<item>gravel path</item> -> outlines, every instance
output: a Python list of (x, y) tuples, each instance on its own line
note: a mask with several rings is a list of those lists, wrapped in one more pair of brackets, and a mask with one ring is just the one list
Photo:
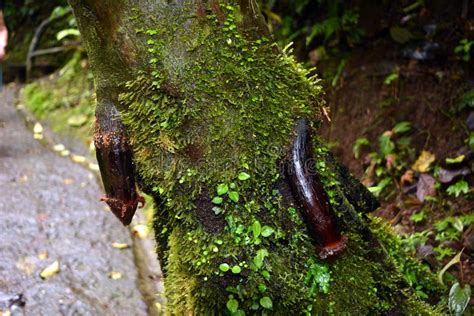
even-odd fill
[[(54, 153), (33, 138), (33, 133), (26, 127), (22, 117), (18, 114), (14, 106), (14, 91), (8, 87), (0, 95), (0, 314), (25, 315), (146, 315), (146, 307), (138, 287), (138, 277), (131, 249), (117, 249), (112, 247), (113, 242), (132, 244), (129, 233), (112, 214), (106, 211), (103, 203), (99, 202), (101, 190), (94, 175), (83, 167)], [(41, 271), (55, 262), (59, 262), (59, 272), (44, 280), (40, 276)]]

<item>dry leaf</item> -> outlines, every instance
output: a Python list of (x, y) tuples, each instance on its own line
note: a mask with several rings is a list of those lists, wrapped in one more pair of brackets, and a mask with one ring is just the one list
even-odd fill
[(424, 201), (426, 196), (434, 196), (436, 193), (435, 184), (435, 180), (431, 175), (427, 174), (422, 174), (419, 179), (417, 185), (417, 190), (416, 194), (419, 201), (422, 202)]
[(22, 183), (26, 183), (28, 180), (28, 176), (26, 175), (22, 175), (19, 180), (21, 184)]
[(443, 278), (444, 273), (452, 266), (455, 264), (459, 263), (461, 260), (461, 256), (464, 250), (464, 247), (460, 252), (453, 257), (443, 268), (438, 274), (438, 281), (443, 285), (444, 285)]
[(424, 173), (428, 171), (430, 166), (435, 160), (435, 155), (432, 153), (428, 151), (423, 150), (418, 158), (414, 164), (412, 165), (412, 169), (417, 172)]
[(451, 170), (440, 168), (438, 176), (439, 181), (442, 183), (448, 183), (452, 182), (455, 178), (457, 178), (461, 176), (465, 176), (471, 173), (471, 169), (467, 167), (462, 167), (461, 169)]
[(48, 251), (43, 251), (38, 254), (38, 258), (41, 260), (44, 260), (48, 258)]
[(29, 257), (22, 257), (24, 258), (20, 258), (16, 263), (16, 267), (20, 270), (29, 275), (30, 275), (35, 271), (36, 267), (34, 260), (33, 260)]
[(99, 164), (89, 163), (88, 167), (90, 167), (88, 168), (94, 171), (99, 171), (99, 166), (97, 165)]
[(40, 274), (40, 276), (42, 279), (46, 279), (51, 277), (56, 274), (60, 271), (59, 261), (57, 260), (43, 270)]
[(73, 183), (74, 181), (73, 179), (69, 178), (65, 178), (63, 181), (65, 185), (69, 185)]
[(68, 156), (70, 153), (70, 151), (66, 149), (64, 151), (63, 149), (60, 153), (61, 156)]
[(53, 146), (53, 150), (56, 151), (60, 152), (66, 149), (64, 145), (62, 144), (57, 144)]
[(414, 174), (413, 170), (408, 170), (401, 176), (400, 181), (401, 186), (404, 186), (405, 184), (409, 184), (413, 182), (413, 178)]
[(117, 280), (122, 278), (122, 273), (120, 272), (114, 271), (112, 271), (108, 273), (109, 278), (114, 279), (112, 280)]
[(155, 305), (156, 308), (158, 313), (160, 314), (162, 313), (162, 309), (163, 309), (161, 304), (158, 302), (156, 302)]
[(86, 157), (78, 155), (71, 155), (71, 159), (75, 162), (78, 163), (82, 163), (86, 161)]
[(139, 225), (135, 225), (132, 229), (132, 232), (133, 234), (141, 239), (145, 239), (148, 235), (148, 228), (147, 226), (142, 224), (137, 224)]
[(42, 125), (38, 122), (36, 123), (35, 124), (33, 130), (33, 131), (35, 134), (39, 134), (43, 133), (43, 129)]
[(390, 154), (385, 157), (386, 161), (386, 167), (388, 170), (392, 169), (395, 163), (396, 159), (396, 155), (392, 154)]
[(131, 247), (127, 244), (125, 243), (121, 243), (115, 242), (113, 244), (112, 242), (112, 247), (118, 249), (125, 249)]

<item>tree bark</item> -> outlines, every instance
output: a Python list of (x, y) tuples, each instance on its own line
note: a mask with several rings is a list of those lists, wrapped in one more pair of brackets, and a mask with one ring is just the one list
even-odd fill
[[(371, 194), (340, 165), (315, 135), (321, 122), (319, 97), (322, 91), (317, 79), (292, 59), (291, 54), (272, 43), (255, 0), (158, 0), (70, 0), (88, 54), (95, 79), (97, 98), (96, 145), (99, 153), (126, 153), (131, 150), (140, 188), (154, 197), (156, 210), (154, 227), (158, 246), (157, 250), (164, 272), (169, 314), (301, 314), (435, 314), (433, 308), (418, 299), (402, 275), (413, 272), (432, 302), (441, 292), (431, 275), (415, 260), (404, 256), (396, 238), (382, 222), (366, 214), (378, 206)], [(130, 188), (128, 173), (121, 178), (109, 163), (102, 163), (101, 169), (107, 193), (125, 199), (127, 205), (118, 207), (109, 200), (112, 209), (127, 212), (137, 200), (130, 190), (116, 191), (122, 180)], [(111, 142), (105, 135), (114, 135)]]

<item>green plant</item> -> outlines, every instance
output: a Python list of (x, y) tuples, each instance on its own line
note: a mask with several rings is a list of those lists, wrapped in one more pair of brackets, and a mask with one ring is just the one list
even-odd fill
[(384, 82), (385, 85), (391, 85), (391, 84), (399, 79), (399, 67), (395, 67), (395, 69), (389, 74), (385, 77)]
[(455, 252), (452, 248), (443, 246), (433, 247), (433, 251), (437, 253), (436, 258), (438, 260), (443, 260), (444, 257), (448, 257), (454, 255), (455, 253)]
[(471, 56), (470, 53), (471, 48), (474, 44), (474, 41), (469, 41), (469, 40), (465, 38), (460, 40), (459, 44), (455, 47), (454, 52), (455, 54), (459, 55), (462, 60), (466, 62), (470, 61)]
[(359, 159), (361, 147), (364, 146), (370, 146), (370, 143), (368, 139), (364, 137), (362, 138), (357, 138), (355, 143), (354, 144), (352, 149), (353, 151), (354, 157), (357, 159)]
[(449, 186), (446, 191), (449, 195), (455, 195), (453, 196), (458, 197), (462, 194), (467, 194), (469, 191), (469, 185), (467, 181), (463, 180), (459, 180), (458, 182)]
[[(369, 168), (366, 171), (365, 177), (369, 183), (376, 183), (368, 188), (370, 191), (378, 197), (391, 183), (395, 183), (408, 166), (407, 165), (408, 158), (413, 150), (410, 146), (410, 138), (406, 135), (412, 128), (411, 123), (407, 121), (401, 121), (395, 125), (392, 129), (384, 132), (378, 139), (378, 147), (369, 154), (370, 162)], [(360, 146), (369, 146), (369, 141), (364, 138), (359, 138), (353, 146), (353, 153), (358, 156), (360, 151)]]
[(425, 245), (430, 237), (430, 236), (434, 233), (428, 230), (425, 230), (425, 231), (413, 233), (414, 234), (403, 235), (399, 238), (401, 238), (401, 244), (403, 249), (405, 253), (415, 254), (418, 247)]
[(469, 302), (471, 294), (471, 287), (469, 284), (465, 284), (463, 288), (459, 282), (455, 282), (452, 286), (450, 290), (449, 295), (448, 306), (451, 313), (457, 316), (462, 316)]
[(424, 221), (426, 218), (426, 213), (424, 209), (420, 211), (411, 215), (410, 219), (415, 223), (419, 223)]
[[(320, 49), (326, 47), (335, 47), (339, 45), (347, 45), (351, 47), (358, 43), (364, 35), (363, 29), (359, 27), (359, 19), (358, 6), (341, 0), (332, 1), (326, 0), (319, 0), (315, 1), (305, 0), (298, 0), (283, 2), (268, 0), (262, 1), (263, 11), (267, 17), (270, 30), (274, 33), (281, 46), (285, 46), (291, 42), (295, 42), (304, 44), (309, 48), (319, 47)], [(283, 16), (276, 12), (285, 12)], [(313, 14), (306, 14), (311, 11)]]
[(474, 150), (474, 132), (470, 132), (468, 137), (465, 141), (469, 146), (471, 150)]

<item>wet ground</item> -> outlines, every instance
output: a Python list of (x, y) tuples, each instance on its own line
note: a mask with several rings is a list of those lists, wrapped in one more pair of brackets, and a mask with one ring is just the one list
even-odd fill
[[(32, 131), (27, 128), (23, 119), (14, 106), (14, 90), (5, 88), (0, 97), (0, 315), (145, 315), (147, 308), (139, 289), (138, 275), (131, 248), (118, 249), (111, 246), (115, 242), (131, 245), (132, 241), (127, 229), (120, 225), (117, 219), (107, 211), (99, 200), (101, 190), (96, 178), (88, 169), (56, 154), (34, 139)], [(40, 277), (40, 272), (57, 261), (60, 271), (54, 271), (45, 279)]]

